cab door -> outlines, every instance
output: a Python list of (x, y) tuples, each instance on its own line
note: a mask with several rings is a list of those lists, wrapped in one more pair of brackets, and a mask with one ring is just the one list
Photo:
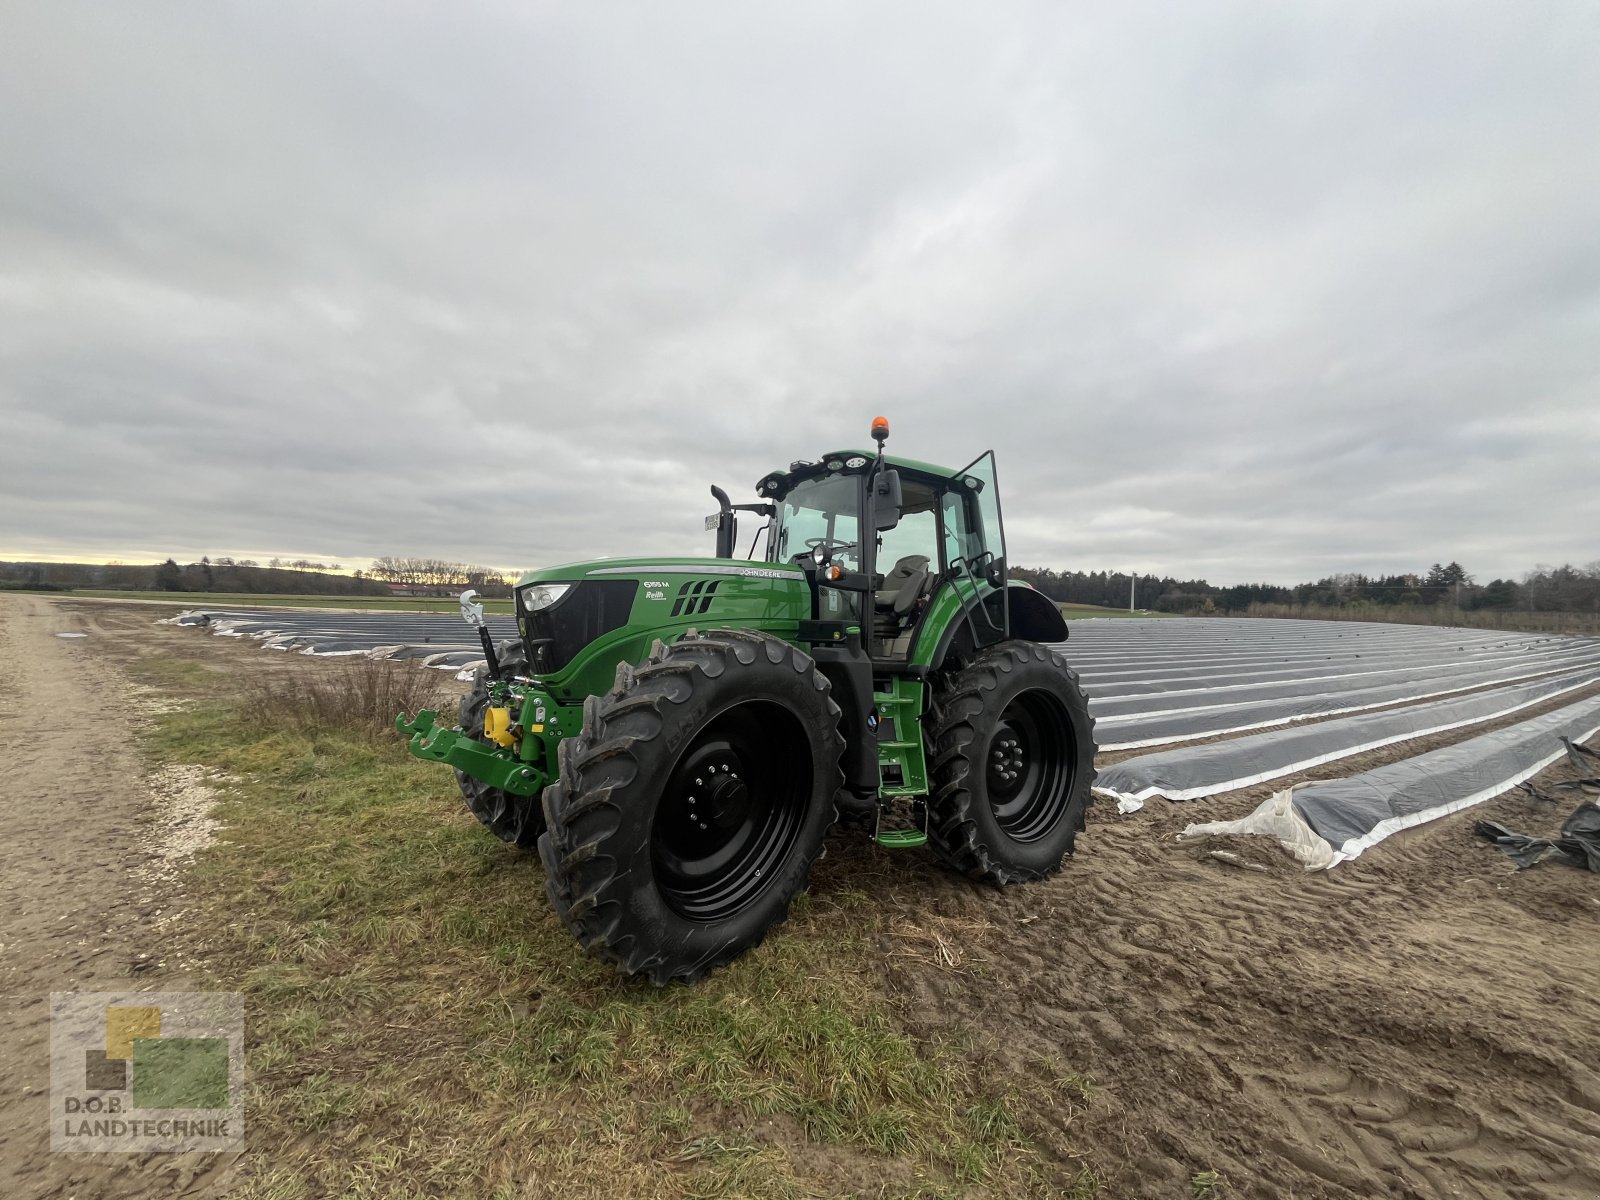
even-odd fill
[(988, 451), (954, 474), (940, 506), (949, 581), (960, 599), (975, 647), (984, 647), (1009, 637), (1008, 607), (1004, 601), (1006, 584), (1006, 550), (994, 452)]

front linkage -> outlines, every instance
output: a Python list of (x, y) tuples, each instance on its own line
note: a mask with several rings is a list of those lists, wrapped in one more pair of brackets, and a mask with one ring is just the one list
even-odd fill
[(484, 742), (448, 725), (439, 723), (437, 711), (423, 709), (410, 721), (401, 713), (395, 722), (401, 733), (409, 736), (409, 751), (418, 758), (445, 763), (496, 788), (519, 795), (536, 796), (550, 781), (550, 777), (539, 767), (511, 756), (505, 749)]
[(481, 604), (474, 603), (476, 592), (466, 591), (460, 598), (462, 616), (479, 630), (489, 667), (488, 696), (481, 733), (439, 723), (437, 711), (422, 708), (412, 720), (402, 713), (396, 717), (396, 729), (408, 736), (410, 753), (419, 758), (446, 764), (490, 786), (515, 795), (536, 797), (555, 776), (556, 746), (562, 734), (556, 703), (521, 677), (506, 678), (488, 632)]

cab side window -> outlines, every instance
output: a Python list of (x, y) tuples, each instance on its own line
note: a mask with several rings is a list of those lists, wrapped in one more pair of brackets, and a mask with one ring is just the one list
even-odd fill
[(965, 575), (970, 573), (966, 566), (967, 561), (981, 553), (981, 540), (972, 529), (964, 499), (960, 492), (952, 490), (944, 493), (941, 499), (941, 510), (945, 559), (951, 573), (955, 575)]
[(931, 571), (938, 571), (940, 549), (938, 523), (934, 511), (930, 510), (904, 514), (894, 529), (883, 532), (880, 536), (877, 557), (877, 571), (886, 573), (899, 561), (907, 556), (919, 555), (928, 558)]

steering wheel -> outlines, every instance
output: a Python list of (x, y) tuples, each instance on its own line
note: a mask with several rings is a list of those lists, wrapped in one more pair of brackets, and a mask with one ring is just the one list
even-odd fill
[(805, 544), (807, 552), (797, 553), (794, 557), (794, 562), (809, 556), (809, 552), (813, 552), (819, 548), (827, 548), (829, 560), (836, 554), (856, 550), (859, 544), (855, 542), (831, 542), (828, 538), (807, 538)]

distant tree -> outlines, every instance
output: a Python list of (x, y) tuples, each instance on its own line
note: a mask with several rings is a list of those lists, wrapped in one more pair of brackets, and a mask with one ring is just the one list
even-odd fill
[(173, 558), (169, 558), (157, 567), (155, 575), (155, 585), (158, 590), (173, 591), (184, 591), (182, 570)]
[(1509, 609), (1516, 606), (1519, 596), (1519, 587), (1514, 581), (1505, 579), (1494, 579), (1473, 597), (1472, 607), (1479, 608)]

